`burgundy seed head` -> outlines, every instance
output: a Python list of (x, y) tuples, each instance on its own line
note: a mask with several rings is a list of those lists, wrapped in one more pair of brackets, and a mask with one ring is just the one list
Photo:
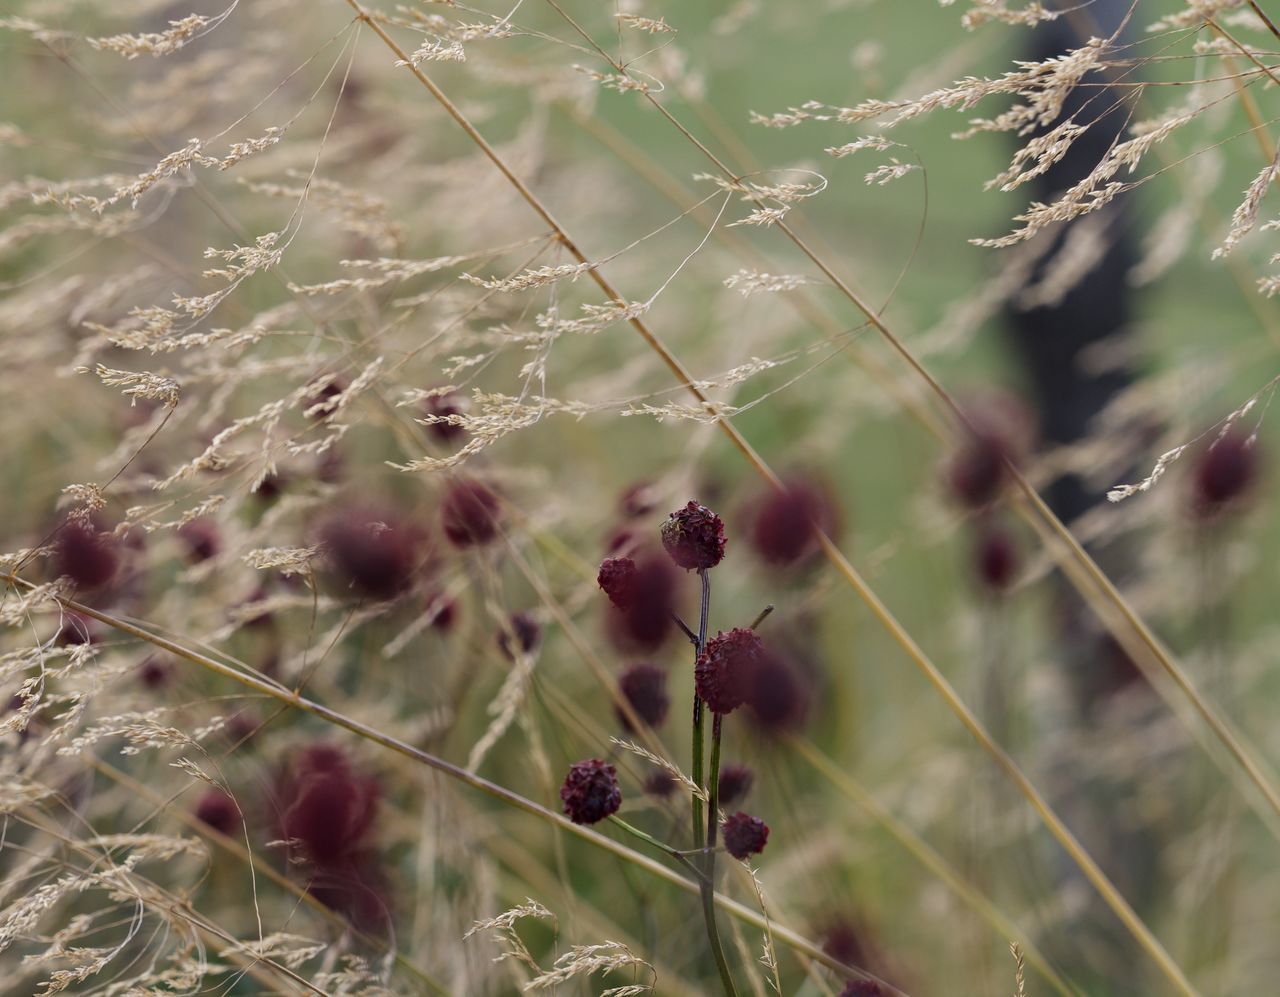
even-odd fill
[(798, 480), (787, 485), (784, 491), (771, 490), (763, 496), (754, 512), (749, 538), (753, 548), (762, 559), (771, 565), (784, 566), (795, 564), (816, 552), (818, 530), (828, 533), (834, 532), (836, 517), (832, 501), (822, 488), (808, 481)]
[(879, 985), (873, 981), (865, 980), (853, 980), (848, 982), (838, 997), (880, 997), (882, 991)]
[[(666, 689), (666, 671), (658, 666), (646, 663), (637, 663), (628, 668), (619, 678), (619, 688), (637, 717), (651, 728), (657, 728), (665, 721), (670, 702)], [(621, 709), (616, 709), (619, 721), (626, 730), (633, 731), (632, 726)]]
[(500, 519), (500, 504), (495, 494), (477, 481), (460, 481), (450, 486), (444, 497), (441, 508), (442, 524), (445, 534), (452, 543), (459, 547), (483, 545), (497, 538)]
[(341, 583), (360, 596), (380, 600), (392, 598), (410, 586), (421, 559), (421, 534), (392, 515), (384, 515), (370, 509), (348, 509), (340, 512), (322, 528), (321, 537), (326, 547), (330, 563)]
[(749, 792), (753, 784), (754, 776), (752, 769), (745, 765), (731, 763), (721, 767), (718, 779), (718, 804), (723, 807), (728, 807), (744, 799)]
[(619, 502), (620, 511), (624, 517), (632, 519), (647, 516), (657, 508), (658, 496), (655, 487), (649, 482), (638, 482), (627, 488), (620, 497)]
[(722, 834), (726, 850), (736, 859), (743, 860), (750, 855), (762, 852), (768, 840), (769, 828), (762, 820), (739, 811), (726, 818), (721, 827)]
[(630, 608), (634, 595), (636, 568), (635, 561), (628, 557), (610, 557), (602, 561), (597, 578), (598, 584), (616, 608), (624, 611)]
[(152, 656), (144, 660), (138, 667), (138, 679), (142, 685), (151, 690), (158, 690), (167, 685), (171, 677), (171, 667), (157, 657)]
[(715, 513), (694, 501), (690, 501), (685, 507), (670, 514), (669, 518), (661, 525), (661, 538), (664, 547), (674, 563), (687, 570), (713, 568), (723, 559), (726, 541), (723, 522)]
[(193, 815), (211, 828), (225, 835), (231, 836), (238, 832), (240, 824), (240, 812), (233, 798), (222, 790), (210, 789), (200, 798)]
[(736, 628), (727, 633), (719, 633), (708, 641), (695, 666), (695, 684), (698, 695), (715, 714), (728, 714), (748, 700), (755, 685), (755, 672), (764, 655), (764, 646), (754, 631), (744, 628)]
[(983, 430), (972, 434), (950, 460), (944, 471), (945, 480), (955, 500), (969, 509), (982, 509), (997, 498), (1005, 483), (1006, 473), (1005, 459), (1008, 455), (1008, 447), (1004, 440), (993, 432)]
[(644, 556), (637, 561), (631, 588), (631, 602), (625, 611), (613, 610), (610, 615), (610, 634), (623, 649), (632, 648), (641, 652), (652, 652), (662, 645), (673, 628), (672, 614), (675, 608), (676, 592), (680, 578), (670, 560), (660, 555)]
[(113, 536), (105, 532), (101, 532), (92, 524), (77, 520), (68, 520), (59, 533), (57, 542), (56, 565), (58, 573), (69, 577), (80, 589), (91, 590), (99, 588), (111, 581), (119, 566), (118, 544)]
[(1002, 528), (991, 524), (981, 528), (974, 553), (974, 568), (979, 581), (990, 590), (997, 593), (1004, 592), (1012, 583), (1019, 567), (1018, 549), (1012, 536)]
[(181, 526), (176, 533), (186, 550), (186, 557), (189, 563), (195, 564), (208, 560), (216, 555), (220, 548), (219, 532), (215, 523), (208, 518), (197, 518)]
[(1258, 452), (1249, 435), (1233, 427), (1201, 454), (1193, 470), (1192, 485), (1192, 502), (1194, 514), (1203, 519), (1211, 518), (1230, 504), (1243, 497), (1254, 483), (1258, 472)]
[(660, 799), (667, 799), (675, 792), (677, 784), (673, 775), (664, 769), (658, 769), (648, 776), (643, 785), (644, 794)]
[(372, 827), (377, 805), (378, 791), (376, 781), (358, 774), (341, 750), (326, 744), (317, 744), (306, 749), (297, 761), (283, 788), (283, 806), (282, 831), (285, 838), (296, 840), (305, 859), (322, 868), (342, 868), (360, 852)]
[(288, 485), (288, 478), (282, 472), (278, 471), (263, 479), (259, 484), (255, 493), (259, 499), (265, 502), (272, 502), (280, 496)]
[(599, 759), (588, 759), (572, 764), (560, 791), (560, 796), (564, 804), (564, 811), (575, 824), (593, 824), (616, 812), (620, 807), (622, 799), (617, 781), (615, 767)]
[[(465, 414), (465, 401), (462, 395), (453, 391), (445, 394), (428, 398), (423, 403), (423, 412), (427, 417), (445, 419), (452, 416)], [(442, 421), (427, 423), (427, 430), (438, 442), (446, 444), (454, 443), (466, 434), (465, 428), (460, 425)]]
[(623, 527), (616, 530), (607, 537), (605, 545), (606, 554), (617, 557), (628, 557), (633, 555), (641, 545), (641, 538), (635, 530), (629, 527)]
[(518, 653), (529, 654), (536, 648), (541, 639), (542, 629), (538, 621), (528, 612), (518, 612), (511, 615), (497, 633), (497, 642), (500, 649), (507, 658), (514, 659), (513, 646), (517, 649)]
[(810, 696), (807, 684), (793, 665), (776, 654), (764, 653), (753, 670), (748, 698), (752, 719), (759, 728), (771, 733), (782, 733), (795, 730), (802, 725), (808, 713)]

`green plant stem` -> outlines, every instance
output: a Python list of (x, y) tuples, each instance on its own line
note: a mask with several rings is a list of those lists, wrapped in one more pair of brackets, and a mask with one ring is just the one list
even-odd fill
[[(699, 881), (703, 912), (711, 950), (727, 997), (738, 997), (718, 932), (715, 916), (714, 865), (714, 842), (716, 818), (716, 784), (718, 777), (720, 730), (720, 719), (717, 715), (714, 722), (710, 785), (704, 784), (704, 735), (705, 719), (702, 703), (695, 689), (693, 708), (692, 735), (692, 778), (697, 786), (708, 793), (709, 806), (704, 828), (702, 800), (695, 794), (692, 803), (693, 836), (696, 850), (701, 853)], [(700, 616), (694, 657), (695, 667), (706, 646), (710, 607), (710, 580), (708, 570), (701, 567), (698, 571), (701, 587)]]
[(714, 883), (714, 868), (718, 821), (718, 786), (721, 750), (722, 716), (715, 713), (713, 720), (713, 727), (709, 777), (707, 789), (708, 795), (707, 840), (708, 856), (708, 873)]

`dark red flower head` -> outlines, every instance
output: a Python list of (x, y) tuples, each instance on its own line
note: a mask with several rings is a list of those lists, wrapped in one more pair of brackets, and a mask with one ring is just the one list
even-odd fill
[(447, 491), (441, 505), (442, 526), (445, 534), (452, 543), (459, 547), (486, 545), (498, 537), (500, 518), (500, 504), (496, 495), (484, 485), (475, 481), (468, 480), (453, 483)]
[(655, 553), (637, 558), (629, 586), (629, 605), (623, 610), (610, 610), (610, 634), (621, 648), (647, 653), (656, 650), (667, 638), (673, 627), (672, 617), (675, 607), (680, 575), (667, 558)]
[(138, 679), (146, 688), (154, 690), (160, 689), (167, 685), (172, 676), (172, 669), (170, 665), (155, 656), (149, 656), (138, 667)]
[(754, 775), (751, 768), (742, 764), (726, 764), (720, 768), (718, 780), (718, 804), (723, 807), (729, 807), (745, 798), (753, 785)]
[(461, 425), (446, 421), (434, 421), (445, 420), (452, 416), (463, 415), (465, 411), (465, 399), (458, 392), (450, 392), (430, 397), (423, 401), (423, 413), (432, 420), (427, 423), (428, 432), (438, 441), (445, 444), (454, 443), (466, 434), (465, 428)]
[(241, 823), (239, 808), (231, 796), (219, 789), (210, 789), (199, 800), (194, 812), (195, 817), (213, 829), (227, 836), (238, 834)]
[(647, 795), (661, 799), (666, 799), (674, 793), (677, 787), (676, 779), (672, 774), (664, 769), (657, 769), (648, 776), (643, 785), (643, 790)]
[(633, 600), (636, 577), (636, 563), (629, 557), (609, 557), (602, 561), (597, 578), (598, 584), (616, 608), (624, 611), (630, 608)]
[(564, 811), (575, 824), (593, 824), (616, 812), (620, 807), (622, 799), (617, 780), (615, 767), (599, 759), (588, 759), (572, 764), (560, 791), (560, 796), (564, 804)]
[(1012, 536), (999, 526), (988, 524), (980, 529), (974, 553), (974, 568), (978, 579), (985, 587), (994, 592), (1004, 592), (1012, 583), (1019, 567), (1018, 549)]
[(542, 628), (538, 621), (528, 612), (518, 612), (511, 615), (500, 628), (497, 637), (498, 647), (508, 659), (514, 659), (513, 646), (519, 653), (529, 654), (536, 648), (541, 638)]
[(747, 699), (753, 722), (766, 732), (779, 733), (794, 730), (802, 725), (808, 714), (811, 697), (811, 685), (794, 664), (775, 653), (767, 652), (761, 656), (752, 673), (750, 689)]
[(880, 997), (882, 990), (878, 984), (869, 980), (853, 980), (848, 982), (838, 997)]
[(783, 491), (771, 490), (762, 496), (753, 512), (749, 540), (756, 553), (769, 564), (780, 566), (793, 565), (817, 551), (817, 532), (834, 533), (836, 525), (835, 505), (829, 494), (817, 484), (806, 480), (797, 480), (788, 483)]
[(762, 852), (768, 840), (769, 828), (762, 820), (739, 811), (726, 818), (720, 827), (726, 849), (735, 859), (744, 860), (750, 855)]
[(948, 487), (956, 501), (970, 509), (983, 509), (997, 498), (1005, 483), (1007, 471), (1005, 461), (1010, 455), (1008, 443), (1001, 437), (985, 428), (969, 434), (959, 450), (954, 453), (946, 466), (944, 474)]
[[(658, 666), (646, 663), (638, 663), (629, 667), (619, 678), (619, 689), (638, 718), (652, 728), (660, 727), (666, 717), (670, 702), (666, 689), (666, 671)], [(634, 729), (621, 709), (616, 709), (618, 720), (627, 731)]]
[(410, 587), (423, 556), (421, 532), (402, 522), (396, 516), (371, 509), (348, 509), (335, 516), (323, 527), (321, 535), (334, 571), (343, 584), (360, 596), (380, 600), (392, 598)]
[(218, 553), (221, 545), (217, 525), (209, 518), (197, 518), (182, 525), (177, 531), (177, 535), (184, 547), (188, 562), (194, 564), (208, 560)]
[(68, 576), (80, 589), (91, 590), (104, 586), (115, 577), (120, 561), (118, 541), (111, 533), (99, 530), (94, 523), (70, 518), (58, 533), (55, 564), (59, 575)]
[(1203, 519), (1211, 518), (1247, 493), (1258, 475), (1258, 452), (1255, 441), (1247, 434), (1234, 427), (1214, 441), (1199, 457), (1192, 474), (1192, 503), (1195, 514)]
[(695, 666), (695, 683), (697, 694), (715, 714), (727, 714), (746, 702), (751, 695), (755, 682), (755, 672), (764, 655), (763, 643), (754, 631), (744, 628), (736, 628), (727, 633), (719, 633), (708, 641)]
[(669, 518), (661, 525), (661, 537), (663, 545), (672, 560), (679, 566), (688, 570), (713, 568), (723, 559), (726, 541), (723, 522), (715, 513), (694, 501), (690, 501), (686, 506), (670, 514)]
[(323, 869), (346, 868), (361, 851), (372, 828), (379, 794), (375, 780), (357, 773), (345, 754), (338, 748), (325, 744), (315, 744), (303, 751), (284, 787), (282, 825), (283, 837), (296, 841), (304, 859)]

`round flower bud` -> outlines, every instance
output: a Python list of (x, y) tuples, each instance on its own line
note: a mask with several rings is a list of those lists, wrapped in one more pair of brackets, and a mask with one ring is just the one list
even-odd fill
[(538, 621), (528, 612), (518, 612), (511, 615), (498, 631), (497, 640), (499, 648), (508, 659), (514, 659), (517, 654), (529, 654), (536, 648), (541, 638), (542, 628)]
[(997, 498), (1005, 483), (1006, 475), (1005, 461), (1008, 451), (1005, 441), (991, 431), (981, 431), (970, 435), (958, 451), (952, 456), (945, 469), (945, 479), (954, 498), (962, 505), (971, 509), (983, 509)]
[(648, 776), (643, 785), (644, 794), (660, 799), (668, 798), (676, 791), (677, 785), (675, 777), (665, 769), (658, 769)]
[(771, 489), (759, 500), (754, 512), (748, 538), (753, 549), (768, 565), (791, 566), (817, 552), (817, 531), (833, 533), (836, 523), (835, 508), (830, 496), (820, 486), (805, 480), (798, 480), (788, 484), (783, 492)]
[(389, 599), (399, 594), (410, 586), (421, 559), (421, 534), (390, 516), (373, 510), (343, 510), (323, 527), (321, 535), (334, 571), (345, 586), (361, 596), (379, 600)]
[(636, 567), (635, 561), (628, 557), (609, 557), (602, 561), (597, 578), (598, 584), (616, 608), (624, 611), (630, 608), (635, 595)]
[(1192, 485), (1193, 511), (1202, 518), (1210, 518), (1246, 493), (1255, 481), (1258, 469), (1257, 449), (1248, 434), (1234, 428), (1216, 440), (1200, 456), (1193, 470)]
[(748, 700), (754, 687), (755, 671), (764, 653), (763, 643), (753, 630), (742, 628), (736, 628), (727, 633), (719, 633), (708, 641), (695, 666), (695, 686), (698, 695), (715, 714), (728, 714)]
[(463, 481), (453, 484), (447, 491), (441, 506), (442, 526), (446, 537), (458, 547), (464, 547), (488, 544), (497, 538), (500, 518), (500, 508), (497, 496), (485, 486), (475, 481)]
[[(665, 720), (670, 703), (666, 688), (666, 672), (663, 668), (647, 663), (638, 663), (628, 668), (619, 679), (620, 690), (637, 717), (651, 728), (659, 727)], [(616, 709), (618, 720), (628, 732), (634, 729), (621, 709)]]
[(745, 798), (753, 785), (754, 774), (751, 768), (745, 765), (732, 763), (724, 765), (720, 768), (718, 780), (718, 804), (723, 807), (729, 807)]
[(974, 552), (974, 567), (979, 581), (990, 590), (997, 593), (1004, 592), (1012, 583), (1017, 572), (1019, 564), (1018, 550), (1012, 536), (1000, 527), (987, 525), (981, 530)]
[(188, 563), (195, 564), (208, 560), (218, 553), (221, 545), (217, 525), (209, 518), (196, 518), (178, 528), (177, 535), (185, 548)]
[(661, 525), (661, 538), (664, 547), (675, 564), (688, 570), (713, 568), (723, 559), (726, 541), (723, 522), (715, 513), (694, 501), (690, 501), (685, 507), (670, 514), (669, 518)]
[(59, 533), (57, 544), (56, 566), (59, 574), (69, 577), (79, 588), (87, 590), (96, 589), (110, 582), (115, 575), (119, 566), (119, 556), (115, 539), (110, 533), (100, 532), (92, 523), (76, 520), (68, 520)]
[(768, 826), (760, 819), (740, 811), (726, 818), (721, 827), (722, 834), (726, 850), (735, 858), (743, 861), (750, 855), (762, 852), (767, 842), (769, 831)]
[(221, 790), (211, 789), (200, 798), (193, 815), (212, 829), (228, 836), (236, 834), (240, 824), (240, 813), (237, 805), (231, 796)]
[[(465, 398), (456, 392), (449, 392), (444, 394), (430, 397), (423, 402), (423, 413), (433, 420), (446, 420), (451, 416), (462, 415), (465, 411)], [(438, 441), (443, 444), (454, 443), (466, 434), (465, 428), (461, 425), (446, 421), (430, 421), (427, 426), (428, 432)]]
[(564, 812), (575, 824), (593, 824), (616, 812), (620, 807), (622, 799), (617, 780), (615, 767), (599, 759), (588, 759), (572, 764), (560, 791), (560, 797), (564, 804)]

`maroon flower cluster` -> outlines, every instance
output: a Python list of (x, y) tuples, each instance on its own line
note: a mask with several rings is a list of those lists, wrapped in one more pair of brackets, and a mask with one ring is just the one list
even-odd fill
[[(444, 394), (430, 397), (423, 402), (423, 413), (432, 419), (447, 420), (450, 416), (461, 415), (465, 412), (465, 399), (456, 392), (449, 392)], [(463, 426), (446, 421), (430, 421), (427, 425), (428, 432), (439, 442), (446, 444), (455, 442), (467, 433)]]
[(577, 762), (571, 766), (560, 791), (565, 813), (575, 824), (594, 824), (616, 812), (620, 807), (622, 799), (614, 766), (595, 758)]
[(746, 798), (754, 782), (754, 773), (748, 766), (741, 764), (732, 764), (722, 765), (719, 773), (717, 794), (719, 806), (728, 807)]
[(472, 480), (456, 482), (446, 492), (441, 506), (442, 528), (447, 538), (458, 547), (482, 546), (497, 539), (501, 518), (501, 508), (497, 496), (483, 484)]
[(239, 834), (241, 824), (240, 810), (234, 799), (224, 791), (216, 789), (210, 789), (200, 798), (194, 811), (194, 816), (212, 829), (228, 836)]
[(838, 997), (880, 997), (882, 990), (878, 984), (869, 980), (854, 980), (848, 982)]
[(55, 563), (59, 575), (69, 577), (79, 589), (94, 590), (103, 587), (114, 578), (120, 565), (119, 543), (111, 533), (98, 529), (97, 524), (77, 519), (69, 519), (58, 533)]
[[(667, 715), (670, 703), (666, 688), (667, 673), (663, 668), (649, 663), (638, 663), (629, 667), (619, 678), (619, 689), (638, 718), (649, 727), (655, 728), (661, 726)], [(620, 708), (616, 710), (619, 721), (627, 731), (633, 731), (633, 726)]]
[(817, 551), (818, 530), (830, 534), (835, 531), (837, 520), (834, 503), (828, 493), (818, 485), (808, 480), (798, 479), (788, 483), (782, 491), (772, 489), (760, 499), (752, 514), (749, 538), (752, 548), (768, 564), (783, 567), (798, 563)]
[(1011, 535), (999, 526), (988, 524), (980, 529), (974, 554), (974, 566), (978, 579), (987, 589), (997, 593), (1004, 592), (1012, 583), (1019, 567), (1018, 549)]
[(184, 547), (187, 561), (193, 565), (209, 560), (219, 553), (221, 546), (219, 534), (216, 524), (209, 518), (197, 518), (182, 525), (177, 531), (177, 535)]
[(948, 486), (954, 498), (962, 505), (971, 509), (981, 509), (993, 503), (1005, 485), (1007, 470), (1005, 461), (1010, 455), (1006, 441), (992, 431), (980, 430), (971, 434), (947, 464), (944, 474)]
[(713, 713), (727, 714), (748, 701), (752, 694), (756, 678), (756, 670), (764, 654), (763, 644), (755, 631), (745, 628), (736, 628), (726, 633), (719, 633), (708, 641), (695, 666), (695, 685), (698, 695)]
[(664, 547), (675, 564), (687, 570), (704, 570), (716, 566), (723, 559), (726, 542), (723, 522), (715, 513), (694, 501), (690, 501), (686, 506), (670, 514), (668, 519), (661, 525), (661, 538)]
[(371, 509), (356, 508), (342, 511), (325, 524), (321, 533), (333, 570), (342, 584), (360, 596), (380, 600), (392, 598), (409, 588), (424, 556), (422, 533), (390, 514)]
[(638, 556), (626, 584), (625, 606), (619, 607), (610, 616), (610, 635), (620, 647), (646, 653), (656, 650), (668, 637), (673, 627), (672, 617), (680, 576), (668, 559), (656, 554)]
[(1193, 512), (1202, 519), (1210, 519), (1243, 497), (1251, 488), (1258, 474), (1258, 460), (1257, 447), (1248, 435), (1234, 427), (1219, 438), (1201, 454), (1193, 470), (1191, 486)]
[(339, 748), (326, 744), (315, 744), (304, 750), (281, 786), (282, 805), (281, 828), (284, 837), (295, 842), (307, 861), (322, 868), (339, 869), (354, 860), (366, 845), (373, 823), (379, 794), (376, 782), (357, 773), (348, 758)]
[(598, 585), (605, 593), (615, 607), (625, 612), (632, 607), (634, 601), (637, 577), (637, 568), (634, 560), (629, 557), (609, 557), (602, 561), (597, 578)]
[(519, 654), (529, 654), (536, 648), (541, 638), (542, 628), (538, 621), (528, 612), (518, 612), (513, 614), (504, 622), (497, 635), (497, 643), (504, 656), (512, 660)]
[(726, 818), (720, 827), (726, 849), (735, 859), (744, 860), (750, 855), (762, 852), (768, 840), (769, 828), (762, 820), (739, 811)]

